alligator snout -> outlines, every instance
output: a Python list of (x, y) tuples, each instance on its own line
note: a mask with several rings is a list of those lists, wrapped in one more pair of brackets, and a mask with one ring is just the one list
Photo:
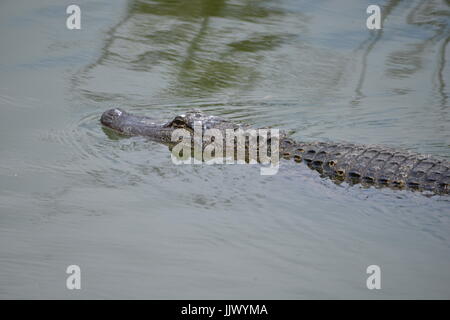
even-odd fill
[(114, 127), (114, 124), (117, 123), (118, 119), (125, 113), (125, 111), (118, 108), (113, 108), (115, 109), (110, 109), (104, 112), (102, 115), (100, 120), (103, 125), (110, 127)]

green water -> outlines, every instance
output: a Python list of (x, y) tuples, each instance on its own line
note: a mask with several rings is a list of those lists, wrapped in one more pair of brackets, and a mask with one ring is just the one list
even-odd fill
[[(268, 126), (290, 130), (296, 140), (345, 141), (382, 144), (450, 158), (449, 58), (450, 10), (446, 1), (382, 1), (382, 31), (366, 29), (368, 1), (244, 1), (197, 0), (185, 1), (76, 1), (82, 10), (81, 30), (66, 30), (66, 4), (56, 0), (26, 1), (11, 0), (0, 3), (0, 298), (235, 298), (267, 299), (332, 298), (450, 298), (450, 201), (443, 197), (427, 197), (416, 193), (335, 185), (304, 166), (284, 161), (277, 176), (260, 176), (259, 166), (237, 165), (173, 165), (168, 148), (142, 138), (110, 139), (97, 121), (104, 110), (115, 106), (162, 120), (194, 108), (257, 127)], [(66, 290), (66, 267), (75, 263), (82, 269), (82, 290)], [(381, 266), (382, 290), (366, 289), (366, 267), (373, 264)]]

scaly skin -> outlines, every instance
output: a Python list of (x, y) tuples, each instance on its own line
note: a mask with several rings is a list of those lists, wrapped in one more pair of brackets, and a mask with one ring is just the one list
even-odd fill
[(303, 161), (311, 168), (336, 181), (346, 181), (352, 184), (359, 183), (367, 186), (372, 185), (397, 189), (408, 189), (414, 191), (428, 191), (438, 194), (449, 194), (450, 174), (450, 161), (436, 157), (375, 145), (359, 145), (343, 143), (298, 143), (286, 138), (281, 141), (280, 151), (285, 159), (293, 159), (297, 162)]
[[(396, 189), (406, 189), (414, 191), (428, 191), (432, 193), (446, 195), (450, 194), (450, 161), (430, 155), (426, 155), (375, 145), (359, 145), (347, 143), (336, 143), (318, 142), (306, 143), (298, 142), (286, 137), (281, 137), (279, 149), (281, 157), (299, 162), (304, 162), (311, 168), (320, 172), (322, 176), (327, 177), (336, 182), (345, 181), (352, 184), (359, 183), (366, 186), (371, 185)], [(124, 135), (142, 135), (165, 144), (171, 144), (171, 134), (175, 129), (182, 128), (192, 131), (194, 121), (201, 121), (203, 129), (217, 128), (222, 131), (226, 129), (237, 129), (242, 127), (222, 118), (208, 115), (198, 111), (189, 112), (178, 116), (164, 124), (156, 124), (151, 118), (133, 115), (120, 109), (112, 109), (104, 112), (101, 118), (102, 124)]]

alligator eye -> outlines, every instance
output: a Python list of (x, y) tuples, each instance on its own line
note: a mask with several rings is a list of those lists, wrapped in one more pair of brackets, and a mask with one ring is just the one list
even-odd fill
[(172, 125), (173, 128), (184, 128), (186, 127), (186, 123), (180, 120), (174, 120), (171, 125)]
[(333, 160), (329, 160), (331, 161), (328, 161), (328, 165), (331, 167), (336, 165), (337, 163), (337, 162)]

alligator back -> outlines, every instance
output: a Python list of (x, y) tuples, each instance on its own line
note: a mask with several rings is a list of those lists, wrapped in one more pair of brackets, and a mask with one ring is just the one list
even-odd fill
[(287, 138), (281, 141), (280, 148), (282, 157), (286, 159), (292, 159), (297, 162), (305, 162), (309, 167), (318, 171), (323, 175), (337, 181), (346, 181), (352, 184), (359, 183), (368, 186), (372, 185), (397, 189), (409, 189), (415, 191), (428, 191), (438, 194), (450, 194), (450, 161), (438, 157), (389, 148), (384, 146), (372, 145), (359, 145), (347, 143), (329, 143), (325, 142), (305, 143), (299, 143)]

